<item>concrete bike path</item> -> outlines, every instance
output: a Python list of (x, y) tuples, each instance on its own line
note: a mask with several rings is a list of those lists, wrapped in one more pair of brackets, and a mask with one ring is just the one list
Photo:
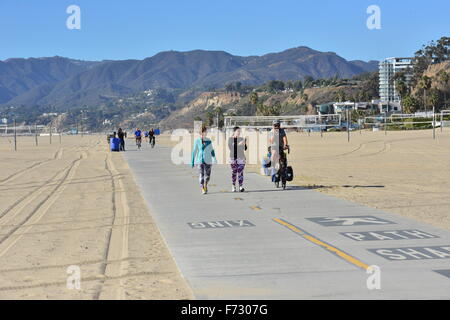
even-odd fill
[[(246, 173), (245, 178), (246, 193), (231, 193), (230, 169), (224, 165), (214, 165), (208, 195), (202, 195), (198, 184), (197, 171), (186, 165), (175, 166), (170, 159), (171, 148), (157, 146), (152, 150), (147, 144), (139, 152), (131, 145), (124, 154), (155, 220), (178, 266), (198, 299), (450, 299), (450, 232), (392, 214), (366, 207), (299, 187), (290, 186), (284, 191), (275, 189), (269, 178), (253, 173)], [(372, 275), (367, 273), (367, 268), (372, 265), (380, 267), (380, 289), (368, 290), (367, 279)]]

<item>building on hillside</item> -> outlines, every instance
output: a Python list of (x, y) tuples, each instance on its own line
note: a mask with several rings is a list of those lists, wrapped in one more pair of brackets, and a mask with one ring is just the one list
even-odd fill
[(336, 113), (341, 113), (348, 109), (353, 110), (366, 110), (370, 107), (370, 103), (366, 102), (354, 102), (348, 101), (346, 102), (335, 102), (333, 105), (334, 109)]
[(352, 102), (349, 101), (345, 102), (331, 102), (315, 106), (318, 114), (323, 114), (321, 115), (330, 114), (338, 114), (344, 112), (348, 109), (353, 110), (369, 110), (373, 109), (372, 103), (368, 102)]
[(400, 113), (402, 110), (401, 105), (399, 101), (390, 101), (376, 100), (372, 100), (372, 105), (377, 107), (379, 111), (379, 113)]
[(394, 77), (397, 73), (402, 72), (405, 74), (405, 79), (406, 83), (411, 82), (412, 76), (413, 58), (397, 58), (388, 58), (383, 61), (379, 62), (379, 82), (380, 100), (383, 102), (400, 102), (400, 97), (395, 89)]
[(317, 105), (315, 107), (318, 115), (335, 114), (339, 114), (344, 113), (347, 109), (351, 110), (372, 111), (378, 110), (377, 112), (381, 114), (384, 113), (399, 113), (401, 110), (400, 102), (389, 102), (378, 100), (373, 100), (370, 102), (349, 102), (351, 101), (344, 102), (331, 102), (323, 104)]
[(320, 115), (333, 114), (335, 113), (333, 103), (334, 105), (334, 102), (330, 102), (328, 103), (317, 105), (314, 107), (317, 109), (317, 113)]

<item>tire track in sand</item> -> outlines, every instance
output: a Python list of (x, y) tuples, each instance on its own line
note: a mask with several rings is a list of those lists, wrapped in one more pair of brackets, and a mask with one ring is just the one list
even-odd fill
[[(111, 177), (112, 193), (112, 199), (113, 221), (105, 253), (105, 262), (103, 271), (104, 277), (100, 289), (95, 298), (101, 300), (105, 299), (109, 300), (114, 299), (124, 299), (123, 281), (126, 277), (128, 264), (128, 246), (129, 220), (130, 210), (123, 183), (120, 177), (120, 173), (116, 169), (109, 153), (105, 160), (105, 168)], [(112, 261), (121, 261), (118, 263), (109, 263)]]
[[(50, 208), (58, 199), (66, 187), (68, 182), (74, 177), (81, 160), (86, 158), (86, 153), (82, 153), (79, 158), (75, 160), (66, 168), (57, 174), (56, 176), (61, 179), (50, 191), (48, 195), (40, 202), (37, 205), (26, 217), (0, 240), (0, 258), (26, 234), (33, 226), (35, 224), (47, 213)], [(27, 204), (37, 197), (41, 193), (45, 192), (45, 186), (39, 188), (40, 192), (30, 200), (28, 198)], [(15, 216), (27, 206), (20, 206), (19, 210), (12, 215)], [(1, 225), (6, 223), (2, 221)], [(9, 216), (10, 220), (13, 218)], [(21, 232), (18, 233), (19, 228)]]
[(19, 177), (32, 170), (40, 167), (49, 162), (63, 158), (62, 157), (63, 150), (61, 147), (55, 154), (53, 158), (38, 162), (28, 167), (18, 171), (1, 180), (0, 181), (0, 185), (3, 185)]

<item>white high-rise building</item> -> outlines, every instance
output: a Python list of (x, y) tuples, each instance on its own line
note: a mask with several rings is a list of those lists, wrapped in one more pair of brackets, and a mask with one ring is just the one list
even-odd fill
[(400, 97), (395, 89), (395, 84), (393, 80), (396, 73), (401, 72), (405, 73), (405, 80), (407, 84), (412, 78), (413, 58), (388, 58), (379, 63), (379, 82), (380, 100), (384, 102), (400, 102)]

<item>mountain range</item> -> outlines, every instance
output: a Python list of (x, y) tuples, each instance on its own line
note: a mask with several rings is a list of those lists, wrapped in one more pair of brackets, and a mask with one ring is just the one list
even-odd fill
[(270, 80), (298, 80), (310, 76), (314, 78), (328, 78), (332, 77), (347, 78), (366, 72), (375, 71), (378, 67), (378, 61), (348, 61), (332, 52), (320, 52), (307, 47), (297, 47), (280, 52), (257, 56), (242, 57), (219, 51), (196, 50), (187, 52), (167, 51), (142, 60), (125, 60), (83, 61), (60, 57), (36, 58), (23, 59), (19, 58), (0, 61), (0, 105), (20, 106), (49, 105), (59, 108), (67, 108), (85, 105), (93, 106), (108, 100), (146, 90), (159, 88), (178, 89), (223, 87), (225, 84), (238, 81), (245, 85), (260, 85)]

